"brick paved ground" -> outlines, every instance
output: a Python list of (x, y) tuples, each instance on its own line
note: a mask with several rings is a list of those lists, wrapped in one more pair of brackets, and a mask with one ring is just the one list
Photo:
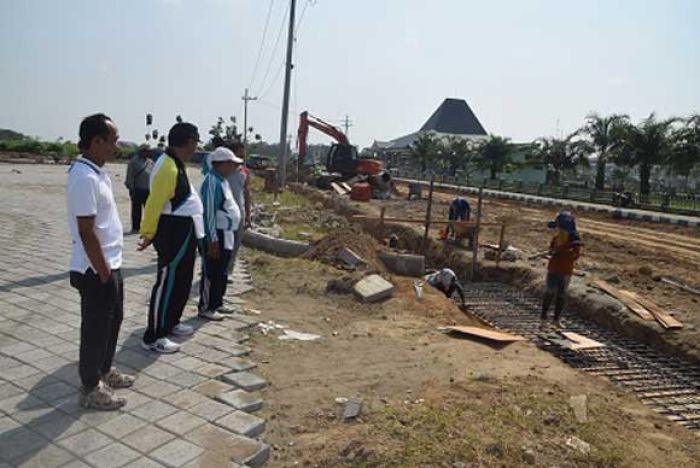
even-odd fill
[[(147, 318), (147, 301), (155, 275), (155, 252), (136, 253), (136, 236), (126, 236), (124, 249), (125, 313), (116, 360), (120, 368), (138, 375), (134, 389), (117, 391), (129, 399), (125, 409), (114, 412), (88, 412), (77, 407), (77, 356), (80, 323), (78, 294), (68, 283), (67, 267), (71, 250), (65, 212), (66, 166), (32, 165), (0, 165), (0, 372), (0, 468), (8, 466), (65, 467), (236, 466), (240, 464), (261, 465), (268, 457), (269, 447), (257, 439), (264, 429), (264, 421), (246, 412), (260, 409), (254, 398), (232, 384), (231, 372), (255, 372), (255, 364), (244, 357), (250, 351), (245, 345), (251, 320), (245, 316), (215, 324), (197, 320), (194, 299), (188, 306), (183, 317), (198, 330), (175, 355), (160, 356), (141, 350), (140, 341)], [(129, 230), (128, 195), (123, 185), (124, 165), (109, 166), (123, 224)], [(245, 277), (245, 265), (237, 272)], [(192, 171), (196, 186), (200, 178)]]

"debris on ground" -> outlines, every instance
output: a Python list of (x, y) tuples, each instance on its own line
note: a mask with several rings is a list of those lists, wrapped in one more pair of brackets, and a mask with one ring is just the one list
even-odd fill
[(415, 280), (413, 284), (415, 293), (418, 299), (422, 299), (423, 295), (423, 282), (419, 280)]
[(346, 402), (343, 414), (343, 420), (347, 421), (351, 419), (355, 419), (360, 414), (362, 405), (362, 400), (358, 399), (351, 399)]
[(343, 248), (338, 254), (338, 259), (343, 262), (348, 266), (352, 268), (356, 268), (362, 265), (366, 264), (365, 260), (355, 252), (349, 248)]
[(287, 328), (286, 326), (282, 325), (270, 320), (270, 321), (258, 323), (257, 328), (265, 335), (271, 332), (278, 330), (283, 330)]
[(575, 436), (569, 436), (566, 438), (565, 445), (583, 454), (588, 454), (591, 450), (592, 446), (588, 443)]
[(341, 295), (346, 294), (352, 294), (354, 285), (360, 278), (347, 275), (337, 279), (332, 279), (327, 282), (325, 292), (331, 294), (337, 294)]
[(696, 295), (700, 295), (700, 289), (686, 285), (681, 282), (677, 280), (666, 277), (662, 277), (661, 282), (674, 286), (684, 291), (689, 292)]
[(391, 297), (393, 294), (395, 288), (393, 284), (377, 274), (373, 274), (365, 277), (356, 283), (353, 287), (354, 292), (361, 302), (365, 303), (378, 302)]
[(581, 423), (585, 423), (588, 421), (587, 400), (587, 395), (582, 394), (580, 395), (571, 396), (569, 400), (569, 404), (573, 411), (577, 422)]
[(369, 267), (378, 271), (384, 271), (384, 267), (377, 255), (378, 243), (376, 239), (359, 228), (354, 226), (349, 226), (341, 229), (336, 229), (313, 245), (302, 257), (310, 260), (314, 260), (333, 265), (345, 265), (345, 263), (338, 260), (339, 255), (344, 249), (348, 249), (363, 260)]
[(278, 336), (279, 341), (280, 340), (314, 341), (320, 339), (321, 337), (320, 335), (308, 333), (304, 333), (291, 330), (285, 329), (282, 335)]

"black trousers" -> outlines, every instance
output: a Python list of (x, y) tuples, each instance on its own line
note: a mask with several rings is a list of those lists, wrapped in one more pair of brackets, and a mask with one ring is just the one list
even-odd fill
[(79, 357), (79, 372), (83, 387), (88, 390), (97, 386), (101, 377), (107, 374), (111, 368), (116, 348), (119, 331), (123, 318), (123, 301), (124, 297), (123, 280), (121, 270), (113, 270), (109, 280), (105, 285), (101, 282), (98, 275), (89, 268), (85, 274), (70, 272), (70, 284), (79, 291), (81, 299), (81, 333)]
[(218, 259), (211, 258), (207, 253), (208, 247), (206, 243), (203, 244), (202, 261), (202, 273), (200, 285), (200, 289), (199, 312), (214, 311), (223, 305), (223, 298), (227, 289), (228, 267), (231, 261), (232, 251), (224, 249), (223, 231), (218, 230), (218, 241), (220, 254)]
[(149, 308), (148, 327), (144, 335), (144, 342), (150, 343), (169, 334), (174, 326), (179, 324), (183, 311), (189, 298), (193, 276), (193, 272), (197, 242), (192, 219), (188, 217), (165, 215), (161, 215), (153, 243), (158, 255), (158, 269), (156, 281), (152, 291)]
[(131, 205), (131, 212), (132, 230), (137, 232), (140, 228), (140, 226), (142, 215), (142, 210), (148, 198), (149, 194), (149, 190), (143, 189), (135, 189), (130, 191)]

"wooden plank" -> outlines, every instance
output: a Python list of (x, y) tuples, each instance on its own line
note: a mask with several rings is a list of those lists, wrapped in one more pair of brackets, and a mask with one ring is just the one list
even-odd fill
[(594, 280), (593, 284), (611, 296), (619, 300), (631, 311), (645, 321), (654, 321), (654, 316), (649, 311), (638, 303), (630, 296), (615, 288), (606, 282), (601, 280)]
[(641, 305), (646, 308), (663, 327), (669, 329), (676, 329), (683, 328), (683, 323), (674, 318), (654, 302), (635, 293), (630, 291), (624, 291), (627, 293), (636, 301)]
[(569, 348), (573, 350), (579, 350), (596, 348), (605, 347), (605, 344), (596, 341), (586, 337), (573, 332), (562, 332), (561, 334), (573, 343)]
[(510, 334), (493, 329), (489, 329), (467, 326), (451, 326), (446, 328), (446, 330), (462, 334), (471, 335), (498, 342), (512, 342), (525, 340), (525, 338), (520, 336)]
[(340, 182), (340, 184), (338, 184), (348, 192), (350, 192), (352, 189), (348, 184), (344, 182)]
[(331, 186), (339, 195), (345, 195), (347, 192), (340, 186), (337, 183), (333, 182), (332, 181)]

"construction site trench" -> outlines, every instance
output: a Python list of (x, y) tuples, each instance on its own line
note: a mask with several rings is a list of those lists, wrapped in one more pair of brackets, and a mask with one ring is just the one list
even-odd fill
[[(580, 298), (572, 300), (564, 322), (566, 330), (596, 341), (605, 346), (589, 349), (571, 350), (557, 342), (557, 334), (548, 334), (540, 329), (540, 299), (541, 285), (532, 279), (537, 275), (533, 270), (523, 267), (481, 265), (473, 282), (465, 282), (465, 303), (464, 312), (495, 328), (522, 336), (539, 348), (552, 354), (572, 367), (593, 375), (605, 377), (626, 391), (632, 392), (647, 407), (690, 430), (700, 434), (700, 364), (696, 354), (637, 323), (601, 313), (601, 308), (611, 302), (598, 300), (597, 308)], [(388, 225), (369, 220), (352, 219), (357, 215), (379, 215), (379, 209), (371, 204), (351, 203), (340, 197), (300, 184), (292, 184), (291, 190), (361, 225), (364, 230), (380, 241), (393, 234), (399, 238), (399, 247), (402, 251), (425, 254), (426, 266), (436, 268), (450, 267), (461, 278), (467, 278), (471, 267), (471, 257), (432, 239), (422, 250), (423, 232), (415, 227), (398, 224)], [(666, 248), (678, 248), (670, 238)]]

